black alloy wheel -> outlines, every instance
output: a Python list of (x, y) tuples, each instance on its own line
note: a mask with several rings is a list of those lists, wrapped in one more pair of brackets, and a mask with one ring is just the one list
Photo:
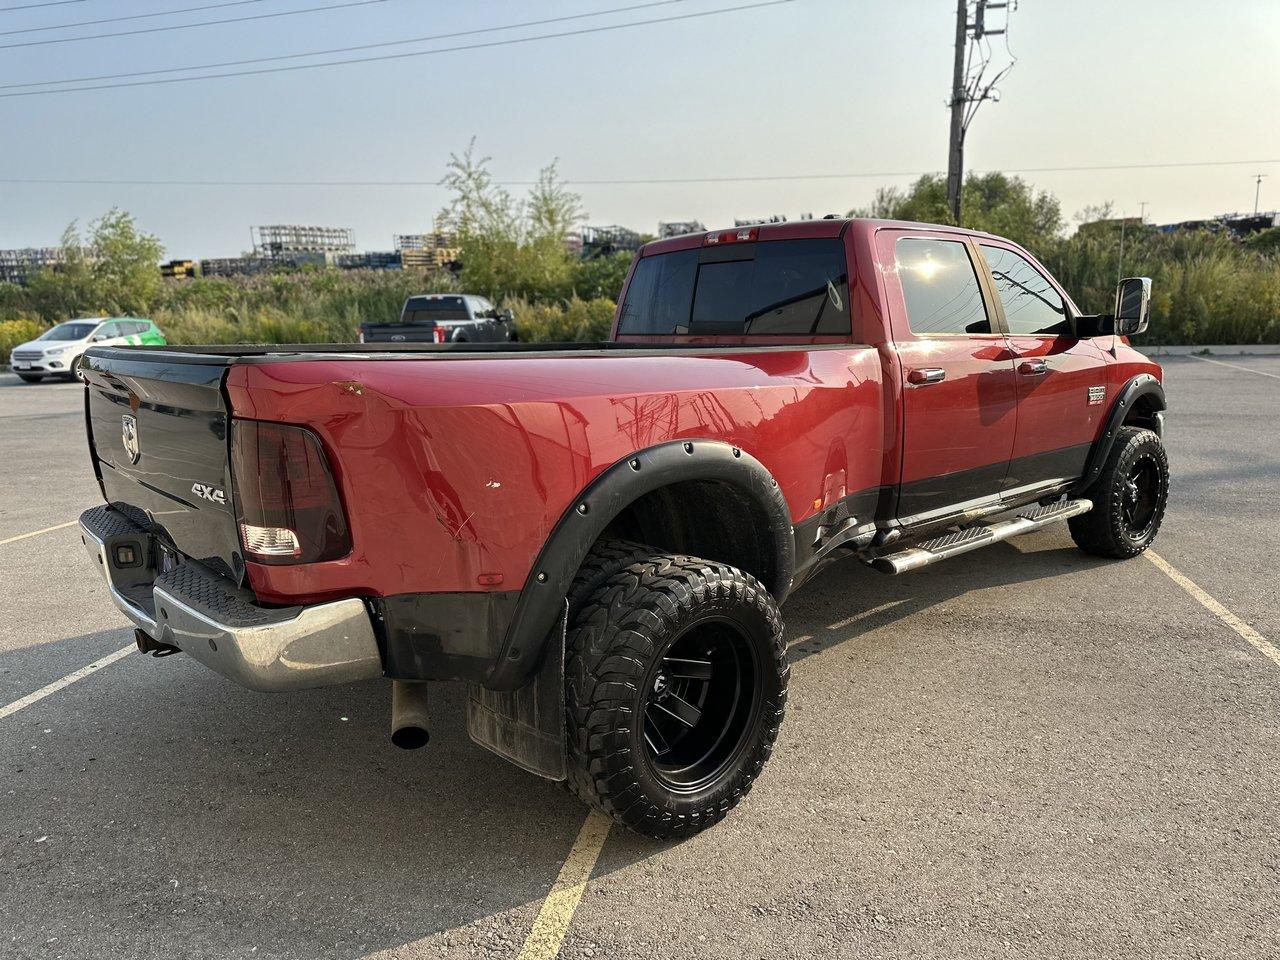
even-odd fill
[(760, 693), (752, 649), (738, 628), (728, 620), (712, 620), (694, 625), (678, 636), (656, 666), (647, 682), (648, 694), (644, 710), (643, 734), (646, 746), (646, 759), (656, 778), (675, 792), (694, 792), (715, 778), (741, 747), (753, 713), (759, 707)]
[(1093, 507), (1089, 512), (1070, 518), (1067, 525), (1075, 542), (1083, 551), (1099, 556), (1120, 559), (1136, 556), (1145, 550), (1155, 539), (1163, 519), (1168, 498), (1169, 478), (1168, 458), (1160, 436), (1150, 430), (1134, 426), (1120, 428), (1098, 478), (1081, 496), (1092, 501)]

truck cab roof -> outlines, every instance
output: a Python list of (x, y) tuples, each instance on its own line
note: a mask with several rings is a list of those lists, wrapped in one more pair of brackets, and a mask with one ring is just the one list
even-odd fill
[(850, 230), (872, 233), (882, 229), (925, 229), (938, 232), (952, 232), (964, 235), (997, 238), (984, 232), (948, 225), (874, 218), (828, 218), (775, 223), (749, 224), (736, 228), (722, 228), (652, 241), (640, 248), (639, 256), (648, 256), (704, 246), (709, 236), (727, 234), (739, 230), (755, 231), (754, 239), (760, 241), (795, 239), (814, 239), (838, 237)]

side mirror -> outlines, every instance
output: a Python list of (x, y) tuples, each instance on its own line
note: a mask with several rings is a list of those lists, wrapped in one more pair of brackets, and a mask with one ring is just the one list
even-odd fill
[(513, 312), (510, 308), (495, 312), (497, 317), (497, 318), (503, 322), (509, 323), (513, 322), (514, 318)]
[(1121, 280), (1116, 289), (1114, 332), (1120, 336), (1132, 336), (1146, 332), (1149, 323), (1151, 279), (1146, 277), (1134, 277)]

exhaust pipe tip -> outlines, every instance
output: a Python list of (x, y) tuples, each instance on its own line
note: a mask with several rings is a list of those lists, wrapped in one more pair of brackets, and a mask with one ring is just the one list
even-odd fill
[(429, 742), (429, 734), (426, 729), (416, 726), (406, 726), (392, 731), (391, 740), (396, 747), (407, 750), (421, 749)]
[(427, 718), (427, 686), (426, 682), (392, 680), (391, 739), (393, 745), (405, 750), (420, 749), (429, 742)]

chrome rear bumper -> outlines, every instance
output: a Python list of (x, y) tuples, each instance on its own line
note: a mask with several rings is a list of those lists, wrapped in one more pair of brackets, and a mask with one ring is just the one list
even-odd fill
[(153, 640), (179, 648), (209, 668), (253, 690), (278, 691), (324, 686), (383, 676), (380, 653), (365, 603), (358, 598), (291, 608), (262, 608), (229, 580), (189, 561), (159, 575), (154, 566), (155, 549), (150, 533), (119, 512), (103, 506), (86, 511), (80, 518), (81, 537), (87, 551), (99, 566), (116, 607)]

